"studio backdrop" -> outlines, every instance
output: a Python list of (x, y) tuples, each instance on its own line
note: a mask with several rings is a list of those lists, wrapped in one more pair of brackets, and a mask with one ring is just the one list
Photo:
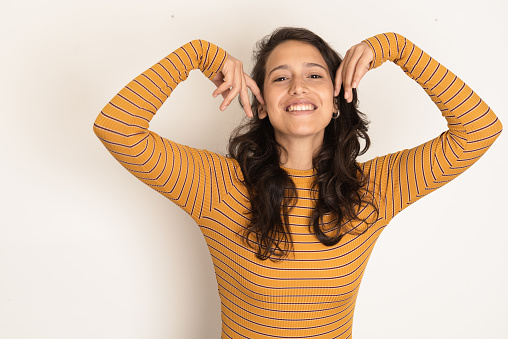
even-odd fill
[[(44, 1), (2, 2), (0, 13), (1, 192), (0, 235), (0, 337), (5, 339), (220, 338), (220, 302), (211, 259), (199, 228), (186, 213), (127, 173), (109, 154), (91, 130), (95, 118), (110, 99), (135, 76), (186, 42), (198, 38), (213, 42), (244, 62), (247, 72), (251, 69), (251, 55), (255, 42), (278, 26), (302, 26), (315, 31), (343, 55), (350, 46), (378, 33), (395, 31), (405, 36), (459, 76), (478, 93), (507, 125), (506, 81), (508, 77), (506, 4), (501, 1), (440, 1), (412, 2), (400, 0), (370, 1), (229, 1), (158, 0)], [(460, 177), (400, 213), (382, 233), (371, 256), (357, 300), (353, 332), (355, 338), (506, 338), (508, 299), (506, 195), (507, 141), (503, 134), (483, 158)], [(395, 65), (389, 64), (369, 72), (359, 86), (360, 110), (369, 116), (372, 147), (360, 161), (421, 144), (446, 130), (446, 122), (426, 94)], [(192, 71), (190, 78), (179, 86), (151, 123), (152, 131), (182, 144), (225, 154), (230, 133), (245, 117), (237, 101), (223, 113), (218, 109), (222, 99), (211, 98), (215, 86), (198, 71)]]

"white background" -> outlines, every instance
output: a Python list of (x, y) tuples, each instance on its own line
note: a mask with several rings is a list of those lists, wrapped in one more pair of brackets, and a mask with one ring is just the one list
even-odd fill
[[(170, 1), (166, 0), (26, 1), (2, 1), (0, 9), (0, 186), (0, 338), (24, 338), (192, 338), (220, 338), (219, 300), (213, 269), (204, 240), (192, 219), (161, 196), (144, 186), (114, 161), (91, 131), (94, 119), (111, 97), (132, 78), (187, 41), (196, 38), (212, 41), (244, 61), (249, 70), (252, 47), (257, 40), (280, 25), (304, 26), (323, 36), (342, 54), (352, 45), (375, 34), (393, 30), (406, 36), (469, 83), (507, 125), (507, 6), (505, 1), (295, 1)], [(361, 287), (356, 308), (354, 338), (507, 338), (508, 299), (506, 190), (507, 144), (506, 131), (484, 157), (461, 177), (398, 215), (379, 239)], [(393, 65), (388, 64), (367, 74), (359, 89), (362, 110), (370, 116), (373, 146), (364, 159), (417, 145), (439, 134), (447, 124), (422, 90)], [(160, 134), (181, 143), (224, 153), (230, 130), (243, 118), (237, 102), (224, 113), (217, 110), (221, 100), (210, 97), (214, 86), (197, 71), (177, 89), (150, 126)]]

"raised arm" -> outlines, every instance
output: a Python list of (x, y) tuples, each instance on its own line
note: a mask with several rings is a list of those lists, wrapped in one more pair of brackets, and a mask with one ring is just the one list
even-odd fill
[(175, 202), (195, 218), (199, 218), (203, 212), (210, 209), (212, 204), (220, 199), (221, 189), (211, 190), (212, 185), (218, 185), (216, 172), (227, 166), (219, 156), (210, 152), (202, 151), (178, 144), (161, 137), (148, 129), (150, 121), (158, 110), (180, 82), (186, 80), (191, 70), (199, 68), (210, 80), (218, 77), (228, 54), (215, 45), (202, 40), (194, 40), (173, 52), (128, 83), (104, 108), (95, 121), (94, 131), (104, 145), (117, 161), (141, 181)]
[(371, 189), (375, 190), (382, 207), (382, 217), (390, 219), (405, 207), (455, 178), (467, 169), (483, 155), (501, 133), (502, 127), (501, 122), (486, 103), (458, 77), (406, 38), (395, 33), (385, 33), (365, 40), (373, 52), (373, 60), (370, 67), (375, 69), (388, 60), (392, 61), (423, 88), (448, 122), (448, 129), (437, 137), (419, 146), (375, 159), (365, 164), (365, 170), (369, 173)]

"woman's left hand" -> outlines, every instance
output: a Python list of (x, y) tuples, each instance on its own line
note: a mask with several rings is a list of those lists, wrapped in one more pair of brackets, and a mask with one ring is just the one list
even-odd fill
[(342, 85), (344, 89), (344, 97), (349, 104), (353, 100), (352, 89), (357, 87), (360, 81), (370, 68), (373, 58), (373, 53), (367, 42), (362, 42), (351, 47), (347, 52), (336, 73), (334, 96), (339, 95)]

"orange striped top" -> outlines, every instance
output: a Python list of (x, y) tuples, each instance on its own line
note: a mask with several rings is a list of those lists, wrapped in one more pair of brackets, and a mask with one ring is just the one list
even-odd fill
[[(420, 146), (379, 157), (361, 164), (367, 177), (366, 189), (376, 198), (380, 212), (377, 221), (362, 235), (347, 234), (337, 245), (328, 247), (319, 242), (308, 226), (316, 192), (311, 189), (314, 171), (287, 170), (297, 186), (298, 200), (290, 212), (289, 221), (295, 249), (284, 261), (259, 260), (243, 240), (244, 229), (248, 223), (249, 199), (242, 183), (242, 174), (236, 161), (218, 154), (185, 146), (163, 138), (148, 129), (150, 120), (179, 83), (185, 80), (192, 69), (200, 69), (209, 79), (219, 72), (228, 54), (220, 48), (203, 40), (195, 40), (178, 49), (128, 83), (104, 108), (95, 121), (94, 131), (112, 155), (137, 178), (174, 202), (191, 215), (202, 231), (213, 260), (221, 300), (222, 338), (350, 338), (357, 293), (369, 256), (378, 237), (389, 221), (402, 209), (456, 177), (474, 163), (489, 147), (500, 133), (503, 126), (490, 108), (461, 80), (407, 39), (395, 33), (379, 34), (366, 40), (376, 55), (372, 67), (377, 67), (387, 60), (394, 62), (426, 91), (448, 122), (448, 130)], [(361, 211), (363, 217), (374, 213), (370, 206)]]

